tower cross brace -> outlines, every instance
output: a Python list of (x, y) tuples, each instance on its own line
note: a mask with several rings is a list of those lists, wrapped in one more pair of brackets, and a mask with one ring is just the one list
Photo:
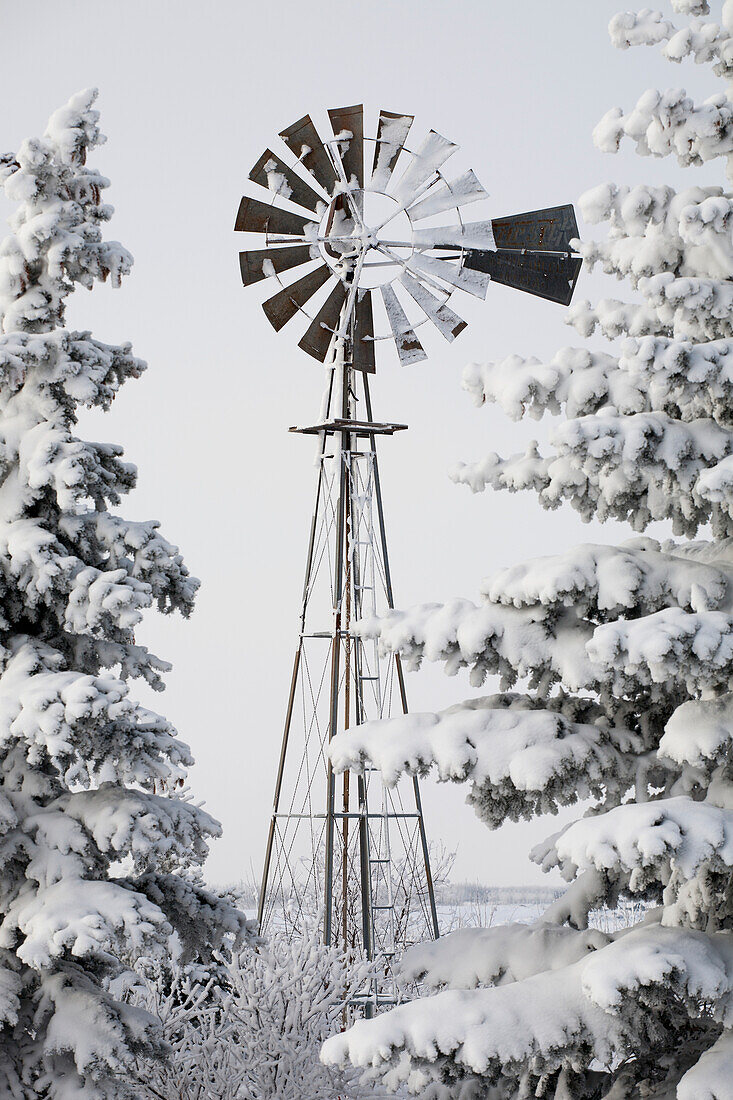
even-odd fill
[(374, 422), (368, 375), (353, 366), (354, 319), (347, 300), (340, 315), (345, 331), (334, 334), (320, 422), (290, 431), (319, 436), (317, 485), (308, 545), (299, 628), (264, 863), (258, 914), (261, 929), (280, 922), (289, 933), (303, 929), (317, 908), (321, 910), (323, 942), (360, 950), (379, 965), (363, 999), (368, 1011), (397, 999), (391, 959), (412, 942), (440, 934), (418, 778), (393, 791), (385, 787), (376, 769), (336, 777), (326, 750), (335, 733), (389, 714), (392, 709), (408, 711), (404, 675), (399, 657), (380, 657), (377, 643), (364, 640), (353, 628), (357, 621), (394, 607), (376, 443), (377, 437), (403, 429), (405, 425)]

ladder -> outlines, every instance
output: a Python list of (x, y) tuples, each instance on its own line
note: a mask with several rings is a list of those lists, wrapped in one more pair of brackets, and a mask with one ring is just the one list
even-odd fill
[[(383, 1004), (396, 1003), (397, 991), (392, 968), (397, 938), (388, 792), (377, 769), (367, 765), (365, 769), (365, 803), (361, 810), (367, 815), (367, 839), (368, 895), (371, 940), (369, 954), (383, 972), (372, 980), (369, 996), (373, 1009)], [(374, 495), (374, 454), (370, 451), (350, 455), (351, 467), (349, 474), (351, 529), (349, 543), (354, 599), (354, 617), (358, 620), (377, 613), (377, 575), (378, 545), (372, 506)], [(384, 695), (377, 641), (366, 642), (356, 637), (355, 654), (356, 710), (357, 725), (384, 715)], [(379, 815), (368, 810), (369, 794), (375, 783), (381, 788)]]

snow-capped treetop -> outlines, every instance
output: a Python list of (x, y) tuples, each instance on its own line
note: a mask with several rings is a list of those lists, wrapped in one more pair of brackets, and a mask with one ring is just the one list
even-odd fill
[(112, 208), (101, 203), (101, 193), (110, 182), (96, 170), (85, 167), (88, 152), (104, 140), (98, 128), (99, 112), (92, 108), (98, 93), (93, 89), (76, 94), (66, 106), (52, 115), (43, 139), (26, 139), (14, 157), (4, 156), (0, 173), (6, 196), (19, 205), (10, 222), (13, 233), (0, 244), (0, 311), (3, 332), (49, 330), (64, 323), (64, 301), (77, 282), (90, 290), (95, 281), (110, 278), (115, 286), (130, 269), (133, 257), (118, 242), (102, 240), (101, 224), (111, 218)]

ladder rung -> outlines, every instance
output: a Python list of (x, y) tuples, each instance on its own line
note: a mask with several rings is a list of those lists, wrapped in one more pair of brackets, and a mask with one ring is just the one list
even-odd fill
[(371, 681), (377, 681), (381, 678), (378, 676), (360, 676), (356, 677), (362, 682)]
[(388, 858), (370, 858), (369, 863), (389, 863), (392, 861)]
[(390, 905), (372, 905), (373, 910), (394, 910), (394, 904)]

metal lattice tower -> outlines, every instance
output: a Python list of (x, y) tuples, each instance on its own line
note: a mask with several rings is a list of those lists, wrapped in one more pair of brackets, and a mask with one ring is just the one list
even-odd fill
[(399, 658), (380, 658), (376, 642), (362, 640), (352, 629), (354, 623), (392, 607), (392, 592), (376, 445), (377, 435), (390, 434), (401, 426), (373, 422), (367, 375), (355, 375), (349, 356), (349, 341), (335, 343), (328, 387), (326, 420), (295, 431), (319, 436), (317, 490), (307, 556), (300, 624), (268, 840), (259, 909), (261, 928), (280, 923), (290, 932), (299, 932), (323, 905), (323, 940), (358, 948), (384, 963), (379, 985), (368, 992), (371, 1003), (393, 1002), (391, 959), (398, 948), (439, 933), (417, 780), (388, 791), (375, 769), (358, 776), (333, 774), (326, 755), (329, 740), (340, 731), (408, 708)]
[[(450, 341), (466, 326), (446, 303), (457, 288), (483, 299), (491, 278), (556, 302), (569, 303), (581, 265), (568, 244), (578, 234), (572, 207), (566, 206), (486, 221), (464, 223), (460, 208), (487, 196), (472, 171), (449, 182), (440, 169), (457, 147), (432, 130), (415, 153), (404, 147), (413, 117), (381, 111), (375, 139), (365, 139), (362, 106), (328, 111), (335, 137), (324, 144), (308, 115), (280, 134), (297, 168), (266, 149), (249, 178), (272, 193), (270, 204), (245, 196), (240, 203), (235, 229), (265, 235), (266, 247), (239, 253), (245, 286), (307, 264), (308, 271), (262, 304), (276, 330), (301, 311), (311, 322), (298, 346), (326, 365), (326, 387), (317, 423), (290, 430), (318, 438), (317, 485), (309, 540), (299, 629), (266, 851), (258, 914), (261, 928), (278, 926), (296, 934), (322, 913), (323, 941), (361, 950), (378, 962), (377, 976), (362, 997), (367, 1013), (396, 1000), (392, 957), (412, 942), (439, 935), (418, 779), (388, 790), (375, 769), (335, 776), (327, 753), (331, 739), (356, 725), (408, 710), (400, 658), (380, 656), (377, 643), (362, 638), (355, 624), (394, 607), (376, 441), (407, 426), (374, 421), (368, 379), (376, 368), (375, 344), (392, 340), (403, 365), (427, 358), (415, 329), (430, 323)], [(364, 140), (374, 146), (369, 184), (364, 183)], [(387, 332), (375, 332), (375, 310)], [(318, 307), (314, 317), (305, 310), (312, 299)]]

